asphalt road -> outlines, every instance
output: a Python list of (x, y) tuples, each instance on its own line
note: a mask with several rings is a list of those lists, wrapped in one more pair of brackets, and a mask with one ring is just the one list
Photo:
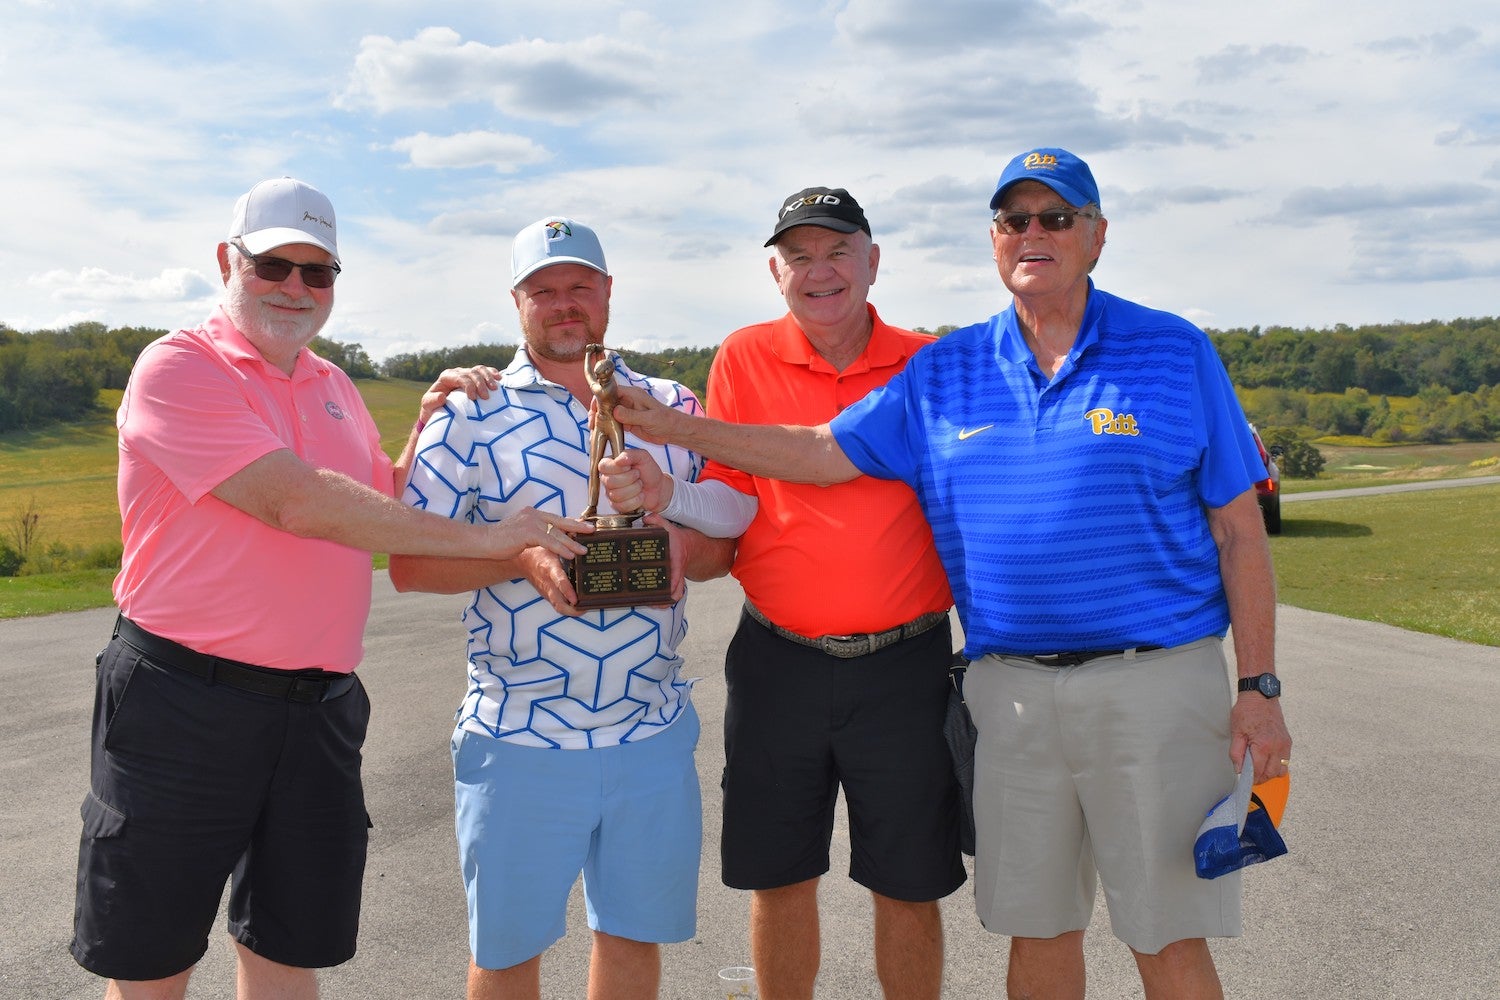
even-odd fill
[[(1283, 829), (1291, 855), (1246, 872), (1246, 936), (1213, 946), (1229, 996), (1308, 999), (1500, 997), (1500, 876), (1493, 857), (1500, 806), (1500, 651), (1285, 607), (1280, 612), (1278, 654), (1295, 745), (1292, 796)], [(451, 831), (451, 774), (447, 748), (453, 711), (463, 687), (457, 598), (396, 595), (378, 573), (363, 676), (376, 706), (366, 751), (366, 785), (374, 822), (358, 956), (323, 975), (324, 997), (411, 1000), (462, 997), (467, 953), (464, 906)], [(99, 996), (103, 987), (68, 956), (80, 803), (87, 785), (86, 733), (90, 712), (93, 655), (108, 638), (112, 610), (0, 622), (0, 819), (0, 997), (10, 1000)], [(746, 895), (723, 888), (716, 873), (724, 686), (718, 664), (740, 604), (737, 585), (727, 579), (693, 589), (686, 649), (704, 730), (698, 758), (706, 811), (698, 937), (664, 949), (664, 998), (713, 997), (720, 967), (747, 963)], [(824, 956), (818, 996), (837, 999), (879, 997), (872, 968), (868, 894), (849, 883), (842, 825), (833, 870), (822, 888)], [(944, 902), (948, 951), (945, 997), (1002, 997), (1006, 942), (979, 927), (967, 884)], [(1091, 997), (1140, 997), (1132, 962), (1111, 935), (1101, 906), (1087, 940)], [(584, 997), (588, 934), (576, 889), (567, 937), (543, 960), (546, 997)], [(193, 998), (231, 997), (232, 958), (224, 938), (214, 941), (189, 990)]]
[(1331, 500), (1374, 495), (1500, 484), (1500, 475), (1474, 477), (1358, 487), (1321, 491), (1282, 494), (1282, 502), (1287, 503), (1307, 501)]

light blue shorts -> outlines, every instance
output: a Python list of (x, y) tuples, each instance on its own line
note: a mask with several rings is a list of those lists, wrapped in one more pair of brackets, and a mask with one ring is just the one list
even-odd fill
[(581, 871), (590, 928), (634, 941), (661, 943), (688, 940), (695, 934), (696, 899), (702, 835), (701, 799), (694, 757), (700, 722), (691, 704), (670, 727), (643, 742), (590, 750), (528, 748), (459, 729), (453, 735), (457, 838), (468, 903), (471, 955), (481, 969), (506, 969), (535, 957), (565, 935), (567, 900)]

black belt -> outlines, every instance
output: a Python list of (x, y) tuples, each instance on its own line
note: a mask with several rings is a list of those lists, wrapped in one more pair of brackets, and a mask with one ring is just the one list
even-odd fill
[(1051, 667), (1061, 667), (1078, 665), (1098, 658), (1159, 650), (1166, 647), (1158, 645), (1146, 644), (1125, 649), (1063, 652), (1042, 654), (997, 653), (999, 657), (1031, 660), (1041, 665)]
[(926, 632), (948, 619), (947, 611), (927, 613), (911, 621), (881, 632), (846, 635), (827, 635), (811, 638), (778, 626), (747, 601), (744, 608), (750, 617), (780, 637), (838, 658), (853, 658), (870, 654)]
[(201, 653), (145, 630), (124, 616), (118, 616), (113, 634), (141, 653), (164, 665), (187, 672), (210, 682), (266, 696), (294, 702), (311, 703), (334, 700), (349, 692), (355, 685), (354, 673), (339, 673), (315, 669), (291, 671), (268, 668)]

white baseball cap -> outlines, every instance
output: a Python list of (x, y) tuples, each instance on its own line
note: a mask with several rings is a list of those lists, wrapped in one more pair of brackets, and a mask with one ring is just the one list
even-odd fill
[(608, 272), (603, 251), (597, 236), (589, 227), (564, 217), (552, 216), (525, 227), (514, 239), (512, 257), (513, 289), (531, 274), (547, 266), (562, 263), (582, 264), (607, 276)]
[(336, 236), (336, 222), (332, 204), (326, 196), (308, 184), (289, 177), (260, 181), (237, 201), (228, 237), (232, 240), (238, 238), (246, 251), (253, 255), (263, 254), (281, 246), (298, 243), (309, 243), (325, 250), (339, 263)]

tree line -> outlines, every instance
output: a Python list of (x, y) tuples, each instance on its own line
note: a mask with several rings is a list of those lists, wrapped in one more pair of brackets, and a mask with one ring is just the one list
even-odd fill
[[(1490, 440), (1500, 436), (1500, 317), (1321, 329), (1258, 328), (1207, 331), (1254, 421), (1265, 427), (1298, 427), (1317, 434), (1358, 435), (1386, 441)], [(123, 388), (136, 357), (146, 345), (167, 331), (140, 327), (110, 328), (88, 321), (60, 330), (21, 332), (0, 323), (0, 432), (35, 428), (84, 416), (96, 410), (98, 390)], [(390, 378), (430, 383), (444, 368), (488, 364), (504, 368), (514, 356), (514, 344), (468, 345), (397, 355), (375, 363), (361, 345), (317, 338), (312, 349), (358, 379)], [(636, 371), (677, 380), (703, 394), (716, 346), (648, 352), (620, 351)], [(956, 328), (944, 325), (932, 331), (941, 336)]]
[[(393, 355), (378, 365), (382, 377), (430, 383), (444, 369), (486, 364), (501, 368), (509, 365), (516, 351), (516, 344), (461, 345), (424, 352)], [(619, 349), (622, 358), (631, 369), (642, 374), (672, 379), (690, 387), (701, 396), (705, 391), (709, 368), (718, 347), (701, 348), (674, 348), (648, 353)], [(325, 354), (314, 345), (314, 350), (337, 364), (336, 358)]]

